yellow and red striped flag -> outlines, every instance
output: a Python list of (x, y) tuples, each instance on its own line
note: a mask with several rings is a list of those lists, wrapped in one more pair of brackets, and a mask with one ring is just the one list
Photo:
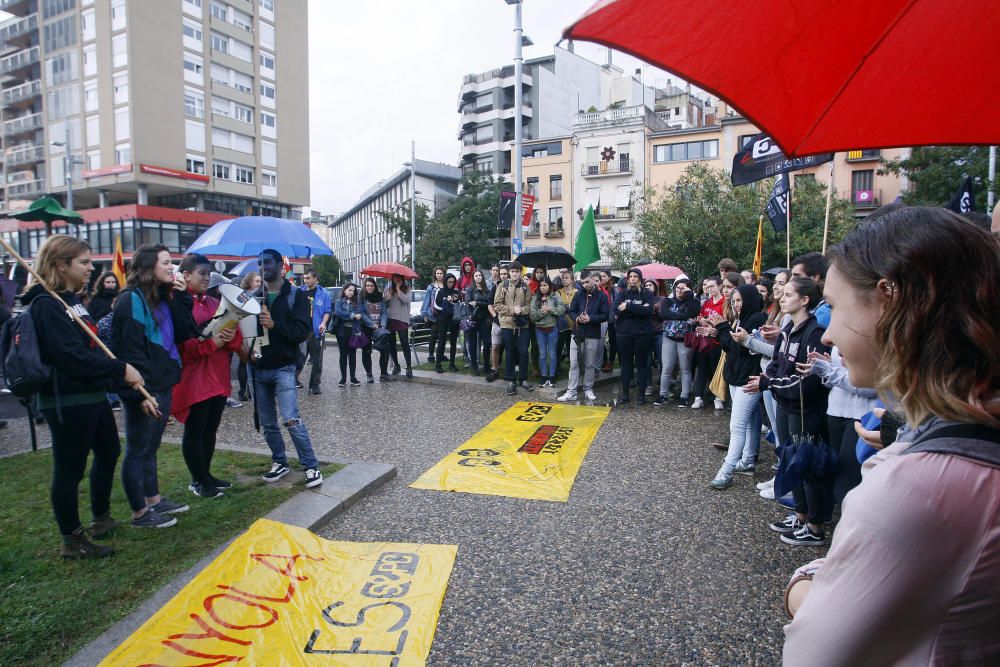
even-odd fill
[(112, 271), (119, 283), (119, 287), (124, 288), (126, 281), (125, 266), (121, 239), (121, 235), (117, 235), (115, 251), (112, 264)]
[(764, 240), (763, 235), (763, 216), (759, 216), (759, 221), (755, 252), (752, 270), (757, 277), (761, 274), (762, 266), (763, 244)]

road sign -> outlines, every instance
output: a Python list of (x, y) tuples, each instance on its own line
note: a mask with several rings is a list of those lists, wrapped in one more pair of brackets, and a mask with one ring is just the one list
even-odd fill
[(513, 238), (511, 242), (511, 254), (512, 258), (515, 258), (523, 252), (523, 240), (519, 238)]

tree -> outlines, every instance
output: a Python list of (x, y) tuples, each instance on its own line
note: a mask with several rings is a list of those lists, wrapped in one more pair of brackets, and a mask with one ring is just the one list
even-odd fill
[(879, 171), (907, 177), (911, 186), (902, 196), (903, 202), (909, 205), (922, 205), (946, 207), (968, 176), (972, 177), (975, 190), (975, 211), (986, 212), (987, 194), (989, 186), (988, 172), (989, 148), (984, 146), (928, 146), (913, 148), (908, 158), (885, 161)]
[[(407, 246), (411, 246), (411, 218), (410, 201), (409, 199), (388, 210), (379, 212), (379, 214), (386, 223), (389, 230), (396, 233)], [(422, 238), (430, 222), (429, 207), (420, 201), (415, 204), (415, 230), (418, 239)], [(410, 265), (408, 254), (404, 263)]]
[(341, 267), (339, 260), (333, 255), (317, 255), (313, 257), (312, 268), (316, 270), (320, 285), (329, 286), (333, 286), (338, 285), (340, 281)]
[[(700, 278), (717, 273), (716, 265), (721, 258), (731, 257), (739, 266), (749, 268), (752, 264), (756, 241), (758, 216), (763, 215), (773, 181), (769, 179), (745, 186), (732, 186), (729, 172), (693, 162), (676, 183), (657, 192), (649, 188), (644, 196), (645, 205), (636, 220), (634, 238), (627, 250), (617, 246), (615, 237), (602, 250), (616, 268), (623, 269), (641, 255), (681, 267), (692, 278)], [(827, 187), (813, 179), (801, 178), (795, 184), (792, 200), (791, 248), (793, 257), (804, 252), (821, 250)], [(855, 224), (852, 205), (834, 194), (831, 204), (829, 244), (838, 242)], [(764, 268), (786, 265), (785, 233), (775, 233), (765, 215)]]

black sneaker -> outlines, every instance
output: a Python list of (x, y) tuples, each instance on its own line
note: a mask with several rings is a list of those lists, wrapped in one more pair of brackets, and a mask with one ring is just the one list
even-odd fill
[(401, 371), (401, 369), (399, 365), (394, 365), (394, 366), (391, 373), (393, 376), (400, 375)]
[(507, 395), (512, 396), (516, 394), (516, 388), (517, 386), (515, 382), (509, 382), (508, 386), (506, 391)]
[(435, 364), (435, 372), (439, 373), (440, 374), (445, 372), (443, 367), (441, 363), (439, 362)]
[(340, 388), (344, 388), (346, 385), (346, 379), (342, 378), (338, 383), (338, 387)]
[(405, 376), (408, 378), (414, 378), (413, 373), (411, 368), (407, 368), (405, 372)]
[(520, 381), (519, 386), (526, 390), (526, 391), (531, 392), (533, 391), (535, 387), (530, 383), (526, 381)]
[(220, 479), (210, 475), (210, 479), (213, 485), (219, 489), (225, 490), (233, 487), (232, 482)]
[(297, 381), (296, 384), (296, 389), (303, 389), (304, 387), (303, 383), (299, 381)]
[(271, 466), (270, 470), (263, 475), (263, 480), (268, 483), (275, 482), (279, 480), (286, 475), (287, 475), (290, 470), (287, 465), (275, 462)]
[(619, 394), (619, 395), (616, 401), (617, 404), (630, 404), (630, 398), (628, 394)]
[(647, 403), (645, 394), (642, 392), (640, 392), (637, 398), (637, 403), (640, 405), (646, 405)]
[(161, 515), (175, 514), (180, 513), (187, 512), (190, 508), (188, 504), (175, 503), (161, 496), (161, 500), (154, 505), (148, 507), (152, 510)]
[(137, 518), (132, 518), (131, 523), (132, 527), (139, 528), (164, 528), (176, 525), (177, 521), (175, 517), (160, 514), (149, 507), (146, 512), (141, 516)]
[(653, 406), (658, 407), (662, 407), (668, 405), (669, 397), (665, 395), (661, 395), (653, 402)]
[(802, 528), (804, 525), (798, 518), (797, 514), (793, 513), (788, 514), (783, 520), (771, 523), (768, 527), (773, 531), (780, 533), (794, 532)]
[(686, 408), (690, 407), (690, 401), (689, 397), (685, 396), (681, 396), (677, 402), (677, 407), (682, 408)]
[(360, 386), (361, 383), (356, 379), (358, 378), (351, 378), (350, 382), (351, 386)]
[(193, 491), (194, 494), (202, 498), (211, 499), (220, 498), (224, 496), (223, 492), (209, 482), (210, 483), (198, 483), (194, 484)]
[(787, 544), (799, 546), (822, 546), (826, 544), (825, 535), (822, 531), (814, 532), (806, 525), (795, 531), (783, 533), (780, 537), (781, 541)]
[(315, 387), (310, 387), (309, 392), (310, 395), (320, 395), (322, 392), (320, 387), (318, 386), (313, 386)]
[(458, 373), (459, 371), (458, 367), (453, 363), (450, 363), (448, 367), (449, 372)]
[(366, 376), (366, 380), (367, 384), (374, 384), (374, 379), (373, 375), (369, 374)]
[(96, 544), (88, 540), (82, 526), (70, 535), (63, 536), (63, 544), (61, 550), (61, 558), (72, 560), (92, 559), (109, 557), (115, 553), (114, 549), (110, 547)]
[(305, 488), (313, 488), (322, 484), (323, 480), (323, 476), (319, 470), (315, 468), (309, 468), (305, 470)]
[(486, 374), (485, 381), (491, 383), (498, 379), (499, 376), (497, 371), (493, 370)]

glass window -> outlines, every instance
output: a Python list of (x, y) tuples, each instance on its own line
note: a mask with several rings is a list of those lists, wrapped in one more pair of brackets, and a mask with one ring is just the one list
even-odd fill
[(201, 85), (204, 81), (203, 68), (203, 59), (201, 56), (186, 52), (185, 51), (183, 56), (184, 70), (184, 75), (185, 81)]
[(704, 142), (703, 143), (703, 158), (708, 159), (718, 158), (719, 154), (718, 148), (719, 144), (718, 140), (709, 140)]
[(87, 153), (87, 170), (96, 170), (101, 168), (101, 155), (99, 150), (97, 151), (91, 151)]
[(233, 71), (233, 82), (232, 84), (236, 89), (249, 94), (252, 94), (253, 88), (253, 77), (243, 73)]
[(272, 75), (272, 78), (275, 68), (275, 59), (273, 55), (262, 51), (259, 55), (259, 61), (261, 69), (262, 70)]
[[(127, 34), (123, 33), (112, 38), (112, 67), (115, 68), (128, 65), (127, 44)], [(188, 65), (185, 62), (185, 67)]]
[(262, 171), (261, 178), (261, 182), (264, 187), (276, 187), (277, 182), (277, 178), (276, 174), (270, 172)]
[(51, 90), (47, 94), (48, 115), (50, 121), (80, 113), (80, 88), (74, 84), (72, 86)]
[(189, 15), (201, 17), (202, 13), (202, 0), (184, 0), (183, 5), (183, 11)]
[(217, 2), (212, 2), (211, 7), (211, 17), (224, 21), (228, 21), (228, 17), (227, 6), (221, 3)]
[(231, 20), (232, 24), (247, 31), (252, 31), (252, 17), (248, 14), (245, 13), (234, 8), (231, 8)]
[(556, 200), (562, 200), (562, 175), (550, 175), (550, 199), (555, 201)]
[(248, 63), (252, 63), (253, 61), (251, 46), (235, 39), (230, 39), (229, 43), (231, 54), (235, 57)]
[(85, 121), (86, 133), (86, 140), (87, 146), (99, 146), (100, 142), (100, 129), (99, 116), (88, 116)]
[(75, 0), (43, 0), (43, 17), (47, 19), (67, 11), (75, 7)]
[(184, 18), (182, 26), (183, 42), (185, 47), (194, 49), (200, 52), (202, 49), (203, 34), (201, 25), (199, 22)]
[(253, 109), (249, 107), (237, 103), (233, 103), (235, 119), (243, 122), (253, 124)]
[(186, 171), (192, 173), (205, 175), (206, 171), (206, 165), (204, 157), (196, 156), (187, 156), (186, 161)]
[(81, 12), (81, 25), (82, 41), (89, 41), (95, 39), (96, 35), (95, 14), (94, 8)]
[(185, 146), (188, 150), (205, 151), (206, 146), (205, 141), (205, 127), (203, 123), (186, 119), (185, 124)]
[(235, 178), (236, 182), (247, 184), (254, 184), (254, 169), (249, 167), (239, 166), (235, 166)]
[(528, 177), (527, 180), (527, 193), (537, 198), (538, 194), (538, 187), (539, 181), (538, 177)]
[(229, 53), (229, 38), (216, 32), (211, 32), (211, 48), (222, 53)]
[(261, 134), (266, 137), (275, 138), (276, 136), (276, 115), (268, 113), (262, 111), (260, 112), (261, 124)]
[(89, 76), (93, 76), (97, 74), (96, 45), (94, 44), (90, 44), (83, 47), (83, 73), (85, 77)]
[(115, 141), (122, 141), (130, 138), (129, 117), (129, 107), (125, 107), (114, 110), (114, 133)]
[(276, 145), (274, 142), (266, 141), (261, 141), (261, 164), (267, 166), (277, 166), (277, 156)]
[(476, 129), (475, 139), (477, 143), (485, 143), (493, 140), (494, 136), (494, 129), (492, 125), (487, 125), (478, 127)]
[(702, 148), (703, 142), (698, 141), (696, 142), (689, 142), (687, 145), (687, 159), (691, 160), (702, 159)]
[(124, 144), (116, 145), (115, 151), (116, 153), (116, 165), (130, 164), (131, 160), (131, 155), (130, 144)]
[(112, 32), (126, 28), (126, 0), (111, 0), (111, 26)]
[(230, 180), (230, 165), (224, 163), (220, 163), (216, 162), (213, 166), (213, 176), (217, 179)]
[(563, 211), (562, 207), (551, 207), (549, 210), (549, 233), (558, 233), (563, 231)]
[(260, 92), (263, 97), (274, 100), (276, 93), (274, 86), (268, 84), (262, 83), (260, 87)]
[(73, 45), (77, 43), (77, 38), (76, 15), (71, 15), (46, 24), (43, 29), (45, 52), (52, 52)]
[(198, 118), (203, 118), (205, 113), (204, 104), (204, 95), (199, 91), (189, 88), (185, 88), (184, 95), (184, 109), (187, 116)]
[(79, 78), (79, 61), (77, 53), (74, 49), (61, 54), (46, 60), (46, 77), (49, 84), (52, 85), (73, 81)]
[(113, 100), (115, 104), (128, 103), (129, 89), (128, 72), (123, 73), (114, 75), (113, 80)]
[(673, 144), (670, 147), (670, 161), (681, 161), (686, 160), (687, 154), (686, 149), (687, 145), (683, 143)]
[(268, 23), (262, 21), (260, 24), (260, 45), (267, 48), (274, 49), (275, 45), (275, 27)]

